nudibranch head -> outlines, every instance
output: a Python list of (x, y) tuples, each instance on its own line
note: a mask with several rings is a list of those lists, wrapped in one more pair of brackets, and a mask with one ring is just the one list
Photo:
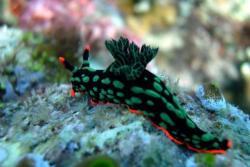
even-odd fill
[(89, 45), (87, 45), (84, 50), (82, 57), (83, 58), (83, 62), (80, 68), (73, 65), (69, 62), (63, 57), (59, 57), (59, 62), (64, 65), (64, 67), (70, 71), (71, 71), (72, 75), (70, 79), (72, 86), (71, 95), (74, 96), (75, 94), (75, 92), (84, 92), (88, 86), (89, 80), (89, 74), (95, 70), (89, 67), (89, 63), (88, 61), (90, 48)]

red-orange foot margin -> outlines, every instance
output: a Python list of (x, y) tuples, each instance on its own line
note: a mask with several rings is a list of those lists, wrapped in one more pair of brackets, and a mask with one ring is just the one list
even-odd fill
[[(154, 123), (152, 123), (154, 127), (155, 127), (160, 130), (164, 132), (168, 138), (177, 144), (182, 145), (186, 145), (188, 149), (189, 149), (196, 152), (203, 153), (219, 154), (225, 154), (226, 152), (226, 150), (220, 149), (204, 150), (195, 148), (191, 146), (187, 143), (185, 143), (176, 139), (164, 128), (159, 126)], [(230, 140), (228, 140), (227, 145), (228, 148), (231, 148), (232, 146), (232, 141)]]
[(129, 112), (139, 115), (143, 115), (143, 113), (135, 109), (130, 108), (128, 107)]

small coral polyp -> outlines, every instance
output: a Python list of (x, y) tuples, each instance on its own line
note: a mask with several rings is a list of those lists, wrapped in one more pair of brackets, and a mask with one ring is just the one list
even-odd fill
[(191, 150), (197, 152), (205, 153), (222, 154), (229, 148), (232, 147), (232, 141), (225, 139), (220, 139), (208, 132), (202, 130), (191, 120), (175, 95), (170, 91), (171, 89), (157, 76), (145, 69), (146, 66), (156, 55), (159, 49), (144, 45), (140, 48), (134, 43), (125, 38), (120, 37), (118, 41), (114, 40), (109, 40), (105, 42), (106, 47), (113, 56), (115, 60), (106, 70), (97, 70), (90, 68), (88, 60), (90, 51), (89, 47), (85, 47), (83, 54), (83, 62), (80, 68), (72, 65), (62, 57), (59, 58), (60, 61), (72, 74), (71, 80), (72, 86), (71, 96), (78, 92), (85, 92), (90, 96), (93, 101), (98, 102), (98, 101), (119, 104), (126, 104), (131, 112), (142, 115), (152, 122), (153, 126), (163, 131), (171, 140), (177, 144), (182, 145)]

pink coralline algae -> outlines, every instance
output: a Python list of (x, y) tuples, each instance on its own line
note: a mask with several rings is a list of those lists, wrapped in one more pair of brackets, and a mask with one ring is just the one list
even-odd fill
[(25, 6), (18, 17), (19, 23), (21, 27), (38, 32), (49, 33), (53, 32), (54, 29), (58, 29), (54, 27), (61, 27), (61, 29), (71, 29), (71, 28), (75, 29), (79, 28), (81, 19), (92, 14), (94, 12), (95, 8), (94, 4), (89, 0), (69, 0), (71, 1), (65, 0), (32, 0), (25, 4)]
[[(125, 26), (124, 22), (120, 16), (115, 14), (114, 13), (119, 13), (114, 4), (108, 1), (104, 3), (98, 1), (86, 0), (32, 0), (28, 1), (22, 0), (10, 0), (11, 9), (12, 13), (17, 17), (18, 23), (22, 28), (32, 31), (42, 33), (51, 39), (55, 40), (59, 45), (63, 45), (66, 41), (74, 46), (79, 44), (79, 40), (83, 41), (82, 42), (90, 44), (97, 52), (103, 48), (98, 44), (102, 44), (106, 39), (115, 38), (119, 36), (125, 36), (129, 39), (133, 41), (137, 44), (140, 44), (140, 39), (128, 29)], [(112, 6), (114, 11), (111, 15), (101, 8), (108, 8)], [(115, 20), (117, 19), (121, 22), (123, 22), (122, 25), (117, 24)]]

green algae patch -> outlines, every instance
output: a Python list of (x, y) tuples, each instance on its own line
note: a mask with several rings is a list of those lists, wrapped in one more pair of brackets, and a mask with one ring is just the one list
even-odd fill
[(92, 156), (86, 159), (82, 160), (82, 162), (81, 162), (74, 167), (119, 167), (118, 163), (113, 159), (110, 157), (106, 155), (95, 155), (97, 156)]
[(152, 167), (156, 166), (157, 163), (155, 161), (152, 157), (148, 157), (144, 159), (143, 162), (144, 166), (147, 167)]
[(198, 154), (195, 158), (195, 160), (199, 166), (212, 167), (214, 167), (216, 164), (216, 156), (212, 154)]

